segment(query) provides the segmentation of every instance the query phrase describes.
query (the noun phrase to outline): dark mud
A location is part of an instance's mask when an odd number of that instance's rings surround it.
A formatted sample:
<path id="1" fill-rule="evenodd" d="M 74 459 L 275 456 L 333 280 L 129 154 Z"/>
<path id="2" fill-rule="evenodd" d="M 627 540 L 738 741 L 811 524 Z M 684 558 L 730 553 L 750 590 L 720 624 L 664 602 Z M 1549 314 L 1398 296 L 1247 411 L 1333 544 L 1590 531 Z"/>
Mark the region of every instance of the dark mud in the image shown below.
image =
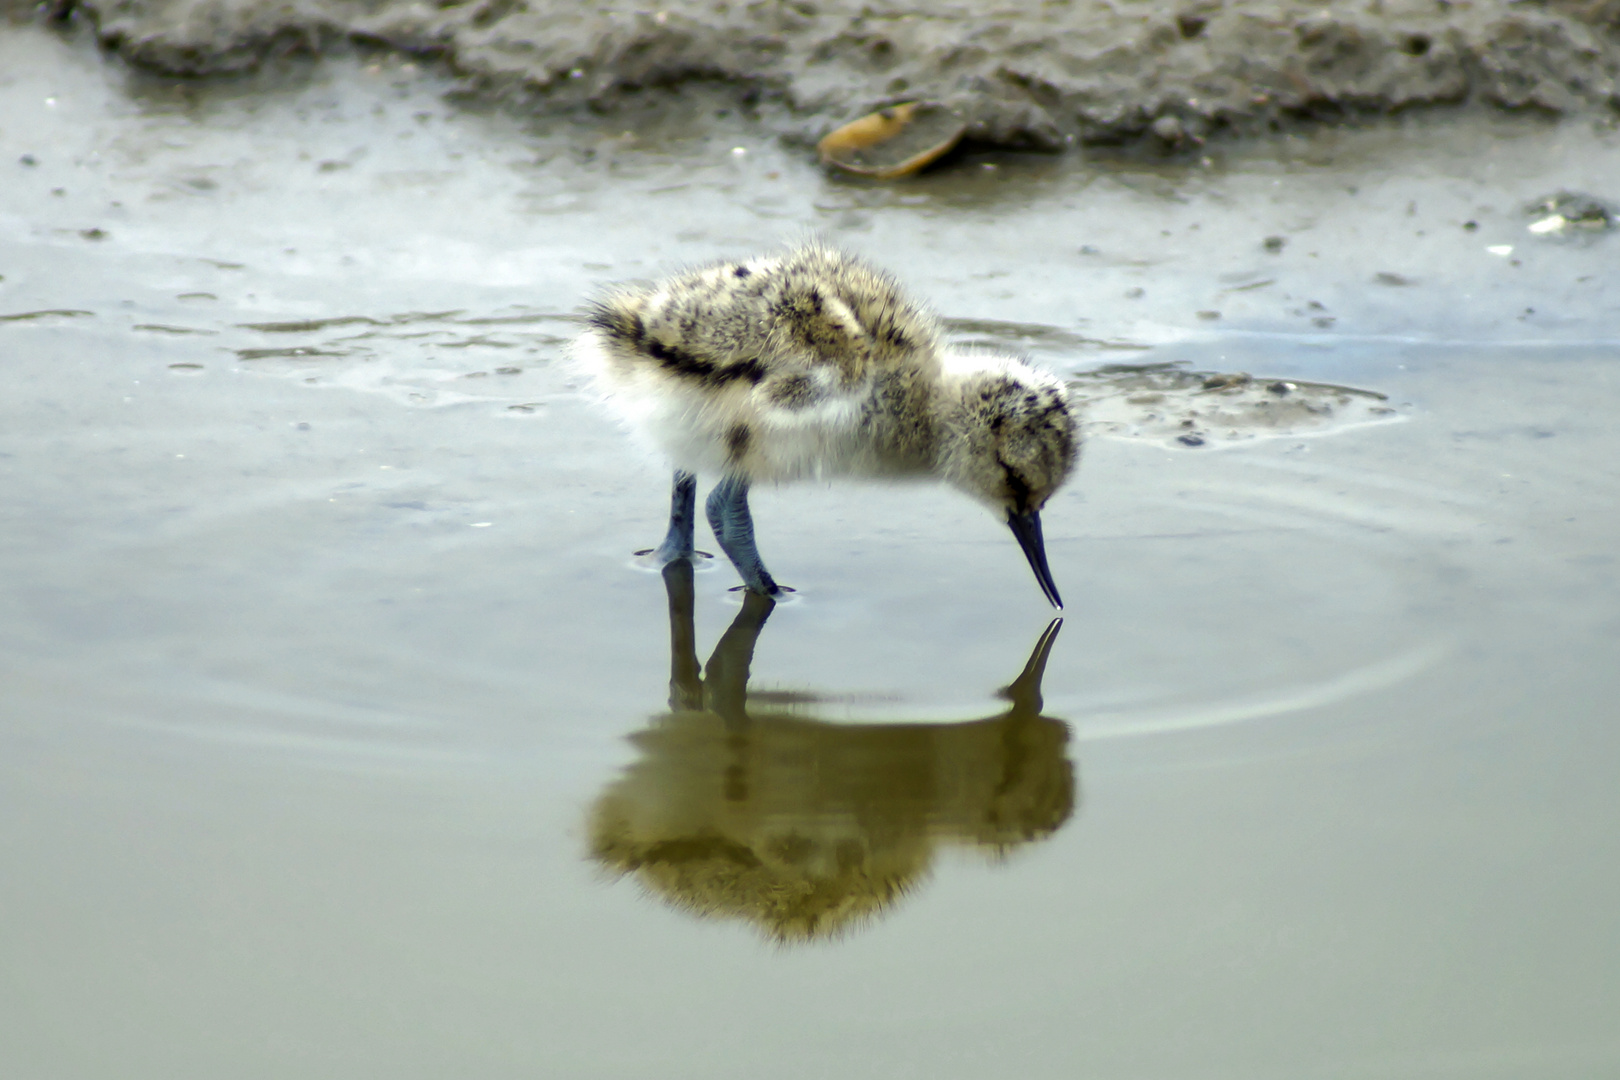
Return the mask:
<path id="1" fill-rule="evenodd" d="M 758 107 L 768 126 L 796 139 L 812 138 L 873 107 L 916 98 L 943 100 L 963 115 L 975 142 L 1046 149 L 1148 136 L 1171 147 L 1195 146 L 1211 133 L 1266 131 L 1298 120 L 1466 103 L 1569 114 L 1620 108 L 1620 0 L 1543 0 L 1539 2 L 1192 0 L 1177 2 L 1057 2 L 987 11 L 979 6 L 815 0 L 749 3 L 673 0 L 645 9 L 607 9 L 543 0 L 487 0 L 437 3 L 318 0 L 272 5 L 245 0 L 105 0 L 34 5 L 6 0 L 12 14 L 91 24 L 104 45 L 139 66 L 170 74 L 205 76 L 251 70 L 271 57 L 367 44 L 440 58 L 478 94 L 517 98 L 539 112 L 584 106 L 611 111 L 695 81 L 727 84 L 742 107 Z"/>

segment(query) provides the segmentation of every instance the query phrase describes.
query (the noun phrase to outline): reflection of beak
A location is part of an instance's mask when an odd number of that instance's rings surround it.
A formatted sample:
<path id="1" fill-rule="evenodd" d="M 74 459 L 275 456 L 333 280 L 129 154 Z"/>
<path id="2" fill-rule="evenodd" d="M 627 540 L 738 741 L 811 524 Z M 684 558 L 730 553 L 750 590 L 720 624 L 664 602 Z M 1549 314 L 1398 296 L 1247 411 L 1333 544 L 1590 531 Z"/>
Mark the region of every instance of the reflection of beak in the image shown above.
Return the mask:
<path id="1" fill-rule="evenodd" d="M 1023 670 L 1013 683 L 999 691 L 998 695 L 1014 703 L 1009 716 L 1022 714 L 1031 717 L 1039 716 L 1043 707 L 1041 684 L 1053 645 L 1063 622 L 1062 616 L 1053 619 L 1038 640 Z"/>
<path id="2" fill-rule="evenodd" d="M 1009 510 L 1008 523 L 1027 558 L 1043 592 L 1052 605 L 1061 610 L 1063 605 L 1047 562 L 1039 513 L 1033 510 L 1021 515 Z"/>

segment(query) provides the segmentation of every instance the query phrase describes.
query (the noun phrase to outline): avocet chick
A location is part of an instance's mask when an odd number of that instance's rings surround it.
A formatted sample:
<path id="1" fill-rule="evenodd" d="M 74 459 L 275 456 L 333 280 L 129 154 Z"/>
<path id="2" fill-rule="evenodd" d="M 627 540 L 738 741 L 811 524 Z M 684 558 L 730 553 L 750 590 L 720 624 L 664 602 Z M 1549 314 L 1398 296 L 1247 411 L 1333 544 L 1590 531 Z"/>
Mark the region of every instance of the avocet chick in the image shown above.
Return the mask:
<path id="1" fill-rule="evenodd" d="M 1060 380 L 1006 355 L 947 351 L 938 319 L 905 296 L 890 276 L 826 246 L 810 244 L 781 255 L 706 266 L 653 284 L 619 288 L 591 304 L 573 354 L 623 417 L 667 452 L 676 466 L 668 535 L 652 554 L 662 563 L 693 556 L 696 475 L 718 476 L 705 508 L 716 539 L 749 588 L 771 597 L 781 591 L 757 552 L 747 497 L 750 484 L 839 475 L 870 477 L 935 476 L 985 503 L 1008 522 L 1050 603 L 1062 607 L 1045 551 L 1039 512 L 1076 466 L 1080 437 L 1071 403 Z"/>

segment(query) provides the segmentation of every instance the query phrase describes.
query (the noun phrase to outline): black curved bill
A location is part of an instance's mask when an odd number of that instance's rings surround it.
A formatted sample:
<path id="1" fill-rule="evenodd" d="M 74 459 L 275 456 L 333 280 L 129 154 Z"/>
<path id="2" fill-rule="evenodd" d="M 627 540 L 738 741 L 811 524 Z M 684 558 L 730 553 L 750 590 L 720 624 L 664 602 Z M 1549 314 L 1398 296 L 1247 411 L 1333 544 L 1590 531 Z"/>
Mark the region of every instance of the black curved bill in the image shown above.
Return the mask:
<path id="1" fill-rule="evenodd" d="M 1009 512 L 1008 523 L 1028 560 L 1040 586 L 1047 599 L 1057 608 L 1061 610 L 1063 605 L 1049 567 L 1045 550 L 1039 511 L 1030 511 L 1024 514 Z"/>

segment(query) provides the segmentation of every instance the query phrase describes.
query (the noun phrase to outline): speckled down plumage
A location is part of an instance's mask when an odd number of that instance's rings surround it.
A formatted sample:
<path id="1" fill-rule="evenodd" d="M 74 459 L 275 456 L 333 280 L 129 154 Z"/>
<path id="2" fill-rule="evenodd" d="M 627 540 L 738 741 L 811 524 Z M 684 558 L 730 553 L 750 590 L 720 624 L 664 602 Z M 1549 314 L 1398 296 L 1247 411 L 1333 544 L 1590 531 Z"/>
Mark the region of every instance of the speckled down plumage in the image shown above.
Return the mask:
<path id="1" fill-rule="evenodd" d="M 740 473 L 755 481 L 780 481 L 827 475 L 936 475 L 989 502 L 1038 508 L 1072 471 L 1080 439 L 1062 382 L 1003 354 L 947 352 L 937 317 L 906 296 L 892 277 L 834 249 L 814 243 L 782 254 L 706 266 L 647 286 L 617 288 L 590 305 L 590 328 L 576 343 L 575 356 L 618 413 L 653 439 L 681 467 L 700 474 Z"/>

